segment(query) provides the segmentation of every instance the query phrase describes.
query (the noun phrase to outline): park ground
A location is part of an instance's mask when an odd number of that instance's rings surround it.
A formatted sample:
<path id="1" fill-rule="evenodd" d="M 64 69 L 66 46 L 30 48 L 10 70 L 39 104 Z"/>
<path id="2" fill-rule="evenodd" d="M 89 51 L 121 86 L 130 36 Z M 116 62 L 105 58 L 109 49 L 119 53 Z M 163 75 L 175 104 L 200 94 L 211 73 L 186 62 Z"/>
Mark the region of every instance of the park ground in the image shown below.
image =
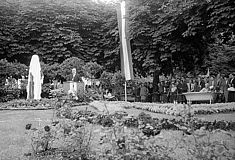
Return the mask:
<path id="1" fill-rule="evenodd" d="M 25 126 L 29 123 L 36 127 L 40 126 L 44 126 L 45 124 L 49 124 L 53 118 L 54 112 L 53 110 L 19 110 L 17 111 L 0 111 L 0 160 L 18 160 L 25 159 L 24 154 L 30 152 L 30 138 L 26 134 Z M 197 117 L 210 121 L 218 120 L 235 121 L 235 113 L 229 113 L 227 114 L 223 114 L 201 115 Z M 149 112 L 145 110 L 144 112 L 149 114 L 153 117 L 162 118 L 176 118 L 173 116 Z M 135 109 L 125 109 L 126 113 L 133 115 L 137 115 L 143 111 L 141 110 Z M 81 110 L 85 109 L 93 111 L 100 112 L 94 108 L 87 105 L 83 106 L 79 106 L 74 108 L 75 109 Z"/>

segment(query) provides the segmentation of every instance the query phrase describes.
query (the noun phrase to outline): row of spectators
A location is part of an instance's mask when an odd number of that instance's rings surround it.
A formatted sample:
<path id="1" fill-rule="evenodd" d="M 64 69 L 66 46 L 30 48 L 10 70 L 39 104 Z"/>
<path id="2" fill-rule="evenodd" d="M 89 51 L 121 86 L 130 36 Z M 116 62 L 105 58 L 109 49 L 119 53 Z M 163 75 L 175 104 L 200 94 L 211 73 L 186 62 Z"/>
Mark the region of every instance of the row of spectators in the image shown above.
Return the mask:
<path id="1" fill-rule="evenodd" d="M 7 77 L 5 81 L 5 87 L 13 89 L 25 89 L 27 84 L 27 78 L 26 80 L 24 76 L 23 75 L 21 79 L 17 79 L 11 76 L 9 77 Z"/>
<path id="2" fill-rule="evenodd" d="M 152 84 L 148 83 L 142 84 L 138 89 L 137 87 L 134 94 L 140 99 L 137 98 L 137 101 L 144 101 L 151 102 L 153 98 L 153 96 L 157 96 L 156 100 L 163 103 L 170 102 L 177 102 L 182 103 L 186 102 L 186 100 L 182 93 L 191 92 L 216 92 L 220 96 L 218 100 L 221 101 L 227 102 L 228 100 L 228 92 L 231 91 L 235 91 L 234 86 L 235 88 L 235 74 L 231 74 L 227 76 L 219 74 L 215 76 L 211 75 L 211 76 L 185 77 L 179 77 L 175 78 L 167 77 L 161 78 L 161 80 L 158 84 L 158 91 L 154 93 L 153 92 Z"/>

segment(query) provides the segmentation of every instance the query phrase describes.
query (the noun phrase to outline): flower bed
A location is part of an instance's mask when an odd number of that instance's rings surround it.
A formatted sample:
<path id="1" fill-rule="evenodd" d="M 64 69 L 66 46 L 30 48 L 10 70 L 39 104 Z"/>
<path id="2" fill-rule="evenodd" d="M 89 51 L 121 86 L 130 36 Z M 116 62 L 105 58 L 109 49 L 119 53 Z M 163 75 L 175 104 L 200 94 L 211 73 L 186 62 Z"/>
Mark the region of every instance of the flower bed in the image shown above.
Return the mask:
<path id="1" fill-rule="evenodd" d="M 121 111 L 125 109 L 134 107 L 134 104 L 129 102 L 121 101 L 94 101 L 89 104 L 89 105 L 94 107 L 98 109 L 98 110 L 102 112 L 117 111 Z"/>
<path id="2" fill-rule="evenodd" d="M 165 114 L 177 116 L 182 116 L 186 114 L 186 112 L 190 113 L 191 115 L 198 114 L 206 114 L 221 113 L 225 113 L 234 112 L 235 110 L 235 103 L 227 103 L 209 104 L 195 104 L 190 106 L 186 104 L 176 104 L 168 103 L 164 104 L 150 103 L 141 103 L 138 102 L 134 103 L 134 108 L 139 109 L 146 110 L 152 112 Z"/>
<path id="3" fill-rule="evenodd" d="M 42 110 L 59 108 L 64 105 L 68 103 L 72 104 L 71 107 L 82 106 L 80 105 L 85 105 L 88 103 L 84 102 L 78 102 L 72 99 L 68 99 L 68 97 L 60 97 L 59 99 L 57 98 L 49 98 L 51 99 L 44 98 L 40 100 L 27 100 L 23 99 L 8 101 L 9 102 L 0 103 L 0 110 Z"/>
<path id="4" fill-rule="evenodd" d="M 125 112 L 121 112 L 113 114 L 99 114 L 86 110 L 67 114 L 66 119 L 62 111 L 62 116 L 59 116 L 57 121 L 53 121 L 51 125 L 46 126 L 39 128 L 34 128 L 30 123 L 26 127 L 27 133 L 31 136 L 33 152 L 30 154 L 32 158 L 36 158 L 40 156 L 41 159 L 115 159 L 212 159 L 212 157 L 220 158 L 231 159 L 234 148 L 231 147 L 234 136 L 229 132 L 234 130 L 235 124 L 231 123 L 234 128 L 223 128 L 227 122 L 222 122 L 207 123 L 190 118 L 183 117 L 180 121 L 164 119 L 161 120 L 152 118 L 149 114 L 142 113 L 137 117 L 128 116 Z M 56 148 L 52 148 L 56 142 L 64 146 Z M 227 137 L 227 139 L 220 142 L 219 136 Z M 182 152 L 183 155 L 187 155 L 187 157 L 182 158 L 180 154 Z M 176 137 L 168 138 L 173 135 Z M 209 152 L 202 153 L 204 150 Z"/>
<path id="5" fill-rule="evenodd" d="M 27 100 L 21 99 L 19 100 L 14 100 L 3 103 L 0 104 L 0 110 L 21 110 L 26 109 L 24 110 L 29 109 L 50 109 L 54 108 L 56 101 L 55 99 L 41 99 L 40 101 L 34 100 Z"/>
<path id="6" fill-rule="evenodd" d="M 179 119 L 170 119 L 162 118 L 164 119 L 152 118 L 150 115 L 143 112 L 138 115 L 137 117 L 133 116 L 129 116 L 125 111 L 117 111 L 111 114 L 97 114 L 99 113 L 84 110 L 72 112 L 72 110 L 65 110 L 63 109 L 62 113 L 61 111 L 57 112 L 57 116 L 61 118 L 65 117 L 69 119 L 77 121 L 78 120 L 86 121 L 90 123 L 102 125 L 104 127 L 110 127 L 114 125 L 117 121 L 121 122 L 124 126 L 134 128 L 138 128 L 142 130 L 143 132 L 147 130 L 149 130 L 150 136 L 153 131 L 168 130 L 180 130 L 185 131 L 185 128 L 189 128 L 192 130 L 197 130 L 203 128 L 206 130 L 210 130 L 210 131 L 219 129 L 228 131 L 230 130 L 235 131 L 235 122 L 229 121 L 217 121 L 211 122 L 195 118 L 190 117 L 188 118 L 183 117 Z"/>
<path id="7" fill-rule="evenodd" d="M 235 103 L 218 103 L 214 104 L 196 104 L 192 106 L 194 111 L 194 114 L 205 114 L 222 113 L 226 113 L 235 112 Z"/>

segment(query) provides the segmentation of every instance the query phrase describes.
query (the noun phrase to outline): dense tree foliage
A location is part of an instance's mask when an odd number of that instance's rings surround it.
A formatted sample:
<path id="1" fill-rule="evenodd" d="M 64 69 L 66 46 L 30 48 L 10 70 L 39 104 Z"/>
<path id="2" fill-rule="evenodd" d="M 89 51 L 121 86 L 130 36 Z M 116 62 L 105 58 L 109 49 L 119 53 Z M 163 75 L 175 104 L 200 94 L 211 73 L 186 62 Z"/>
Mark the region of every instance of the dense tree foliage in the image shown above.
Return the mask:
<path id="1" fill-rule="evenodd" d="M 28 69 L 29 68 L 25 65 L 17 62 L 11 63 L 13 62 L 9 62 L 5 59 L 1 59 L 0 62 L 0 87 L 5 84 L 6 80 L 6 78 L 10 77 L 18 79 L 19 78 L 23 78 L 21 77 L 27 75 Z"/>
<path id="2" fill-rule="evenodd" d="M 153 73 L 157 75 L 161 72 L 168 73 L 172 73 L 173 68 L 178 68 L 183 72 L 205 73 L 208 67 L 214 72 L 220 71 L 226 73 L 235 71 L 234 37 L 235 37 L 235 0 L 135 0 L 128 0 L 130 15 L 129 19 L 130 23 L 130 33 L 134 70 L 135 74 L 146 76 Z M 21 63 L 28 65 L 33 54 L 38 54 L 44 63 L 45 72 L 52 77 L 56 75 L 53 71 L 68 58 L 76 57 L 85 62 L 95 62 L 109 71 L 114 72 L 120 69 L 120 61 L 119 50 L 120 50 L 116 10 L 117 5 L 104 3 L 92 0 L 2 0 L 0 3 L 0 58 L 5 59 L 12 62 L 16 60 Z M 59 75 L 63 75 L 68 73 L 59 73 Z"/>
<path id="3" fill-rule="evenodd" d="M 211 67 L 216 70 L 218 69 L 210 63 L 204 63 L 209 62 L 210 54 L 214 54 L 211 51 L 211 47 L 214 47 L 217 40 L 217 35 L 224 34 L 228 36 L 234 37 L 234 23 L 233 19 L 235 15 L 234 9 L 235 3 L 234 1 L 226 0 L 228 1 L 215 0 L 211 2 L 207 1 L 202 1 L 192 0 L 188 1 L 176 0 L 172 1 L 164 0 L 160 1 L 148 0 L 149 1 L 140 0 L 136 4 L 133 0 L 132 17 L 132 32 L 134 44 L 134 54 L 139 55 L 138 60 L 143 63 L 142 66 L 150 68 L 162 63 L 163 67 L 167 61 L 168 63 L 167 57 L 173 63 L 173 67 L 179 67 L 183 71 L 201 71 L 206 70 L 206 67 Z M 229 38 L 231 37 L 224 37 L 224 39 Z M 222 43 L 226 42 L 222 39 Z M 166 68 L 162 68 L 167 72 Z M 143 53 L 141 55 L 137 52 Z"/>
<path id="4" fill-rule="evenodd" d="M 70 58 L 69 58 L 64 61 L 59 66 L 60 70 L 59 68 L 58 75 L 60 76 L 66 80 L 69 81 L 71 81 L 72 73 L 71 69 L 76 68 L 76 71 L 79 76 L 80 77 L 84 76 L 83 66 L 85 65 L 84 61 L 76 57 L 72 57 Z"/>
<path id="5" fill-rule="evenodd" d="M 23 63 L 27 62 L 29 57 L 33 54 L 37 54 L 42 57 L 45 63 L 50 63 L 61 62 L 70 57 L 75 56 L 85 60 L 90 59 L 89 54 L 91 54 L 89 50 L 93 50 L 93 54 L 95 52 L 93 46 L 92 47 L 86 42 L 93 43 L 90 40 L 97 25 L 97 19 L 99 15 L 90 15 L 92 9 L 95 5 L 91 3 L 84 3 L 81 1 L 77 1 L 81 3 L 74 5 L 69 5 L 69 2 L 63 1 L 52 1 L 32 0 L 30 1 L 22 1 L 18 3 L 11 4 L 8 9 L 2 5 L 2 11 L 4 13 L 2 21 L 9 16 L 5 16 L 12 10 L 14 11 L 12 17 L 10 17 L 9 22 L 2 27 L 3 33 L 2 37 L 4 46 L 2 49 L 1 53 L 4 58 L 7 54 L 10 59 L 19 59 L 23 56 L 27 59 L 20 59 Z M 5 29 L 10 31 L 6 33 Z"/>
<path id="6" fill-rule="evenodd" d="M 24 75 L 24 77 L 27 73 L 28 67 L 25 65 L 17 62 L 11 63 L 13 62 L 9 62 L 5 59 L 1 59 L 3 60 L 0 60 L 0 77 L 3 78 L 9 77 L 11 76 L 15 78 L 21 78 L 22 75 Z"/>
<path id="7" fill-rule="evenodd" d="M 100 78 L 101 75 L 103 71 L 102 69 L 103 67 L 95 62 L 90 62 L 86 63 L 83 67 L 83 70 L 85 77 L 92 78 L 92 79 L 97 78 L 97 79 Z"/>

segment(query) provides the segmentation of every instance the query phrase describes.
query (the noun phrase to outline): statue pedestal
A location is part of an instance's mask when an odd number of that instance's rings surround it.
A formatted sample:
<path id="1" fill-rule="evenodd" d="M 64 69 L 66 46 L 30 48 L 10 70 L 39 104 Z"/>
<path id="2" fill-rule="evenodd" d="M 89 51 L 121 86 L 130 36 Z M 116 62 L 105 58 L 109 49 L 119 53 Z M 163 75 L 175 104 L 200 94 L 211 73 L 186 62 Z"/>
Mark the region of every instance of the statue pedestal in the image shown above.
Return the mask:
<path id="1" fill-rule="evenodd" d="M 84 93 L 84 83 L 82 82 L 78 82 L 68 81 L 63 83 L 63 88 L 66 94 L 67 93 L 68 93 L 69 90 L 74 90 L 78 92 L 76 93 Z"/>

